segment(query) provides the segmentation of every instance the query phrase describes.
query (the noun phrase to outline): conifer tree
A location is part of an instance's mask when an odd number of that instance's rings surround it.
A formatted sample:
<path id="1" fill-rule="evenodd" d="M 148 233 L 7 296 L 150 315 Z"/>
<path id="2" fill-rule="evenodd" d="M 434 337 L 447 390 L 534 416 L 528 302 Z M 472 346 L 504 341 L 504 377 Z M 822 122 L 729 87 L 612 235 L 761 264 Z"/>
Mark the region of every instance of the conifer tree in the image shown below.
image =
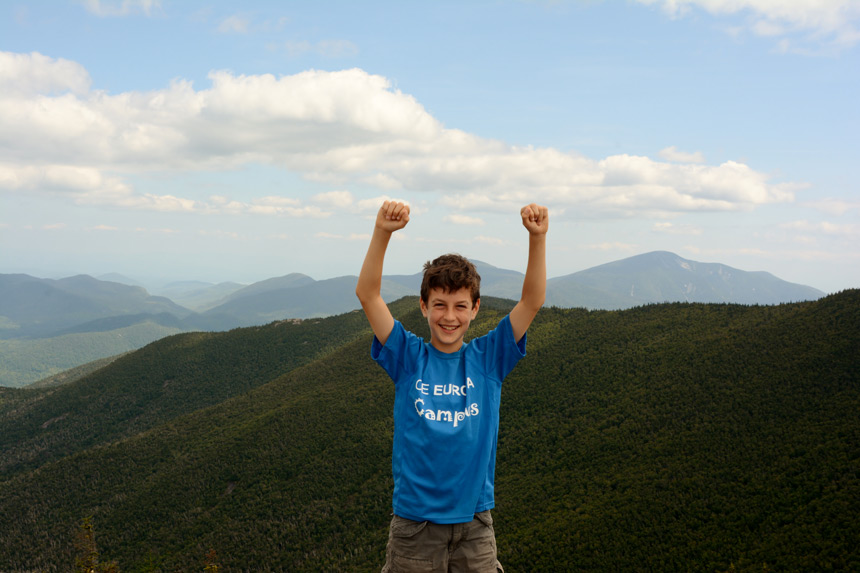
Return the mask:
<path id="1" fill-rule="evenodd" d="M 76 534 L 75 545 L 77 556 L 75 560 L 75 573 L 120 573 L 117 562 L 99 563 L 99 553 L 96 545 L 94 528 L 92 524 L 92 518 L 88 517 L 83 519 Z"/>

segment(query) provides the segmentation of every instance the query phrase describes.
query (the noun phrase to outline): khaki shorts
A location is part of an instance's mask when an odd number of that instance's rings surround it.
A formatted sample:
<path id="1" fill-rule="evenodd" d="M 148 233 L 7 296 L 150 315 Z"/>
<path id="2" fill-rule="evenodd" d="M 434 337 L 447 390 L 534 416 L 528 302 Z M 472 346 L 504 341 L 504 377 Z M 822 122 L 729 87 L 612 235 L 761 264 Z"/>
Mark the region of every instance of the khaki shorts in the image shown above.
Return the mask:
<path id="1" fill-rule="evenodd" d="M 456 524 L 437 524 L 425 521 L 421 522 L 412 521 L 395 515 L 391 521 L 385 564 L 381 573 L 431 572 L 436 573 L 503 573 L 503 569 L 497 558 L 497 549 L 491 513 L 489 510 L 476 514 L 472 522 Z"/>

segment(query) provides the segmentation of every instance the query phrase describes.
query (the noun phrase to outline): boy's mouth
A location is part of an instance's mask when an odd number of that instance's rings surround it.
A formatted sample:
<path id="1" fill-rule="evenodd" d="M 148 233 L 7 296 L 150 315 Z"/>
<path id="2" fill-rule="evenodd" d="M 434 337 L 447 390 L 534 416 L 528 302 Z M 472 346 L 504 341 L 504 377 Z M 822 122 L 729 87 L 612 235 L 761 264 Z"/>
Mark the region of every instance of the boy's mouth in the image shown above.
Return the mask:
<path id="1" fill-rule="evenodd" d="M 456 331 L 459 327 L 459 325 L 448 325 L 440 324 L 439 327 L 443 330 L 450 332 Z"/>

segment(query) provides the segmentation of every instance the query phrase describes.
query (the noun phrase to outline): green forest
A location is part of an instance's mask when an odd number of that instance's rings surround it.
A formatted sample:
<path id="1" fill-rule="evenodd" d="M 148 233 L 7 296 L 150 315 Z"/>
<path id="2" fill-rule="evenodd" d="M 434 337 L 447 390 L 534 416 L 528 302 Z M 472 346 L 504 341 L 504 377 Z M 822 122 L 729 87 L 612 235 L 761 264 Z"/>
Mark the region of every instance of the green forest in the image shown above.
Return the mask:
<path id="1" fill-rule="evenodd" d="M 103 332 L 73 333 L 31 340 L 11 339 L 6 340 L 0 339 L 0 380 L 3 386 L 19 387 L 34 383 L 48 377 L 57 375 L 79 365 L 139 348 L 153 341 L 189 329 L 176 326 L 166 326 L 150 319 L 140 323 Z"/>
<path id="2" fill-rule="evenodd" d="M 528 333 L 528 354 L 505 381 L 502 398 L 494 515 L 500 560 L 508 571 L 860 571 L 860 290 L 849 290 L 814 301 L 773 306 L 672 303 L 615 311 L 544 308 Z M 185 333 L 164 338 L 60 387 L 0 389 L 0 572 L 72 571 L 81 561 L 81 535 L 111 571 L 380 571 L 391 512 L 392 383 L 370 357 L 371 334 L 361 311 L 328 318 L 281 322 L 218 333 Z M 471 329 L 473 337 L 492 329 L 513 303 L 488 297 Z M 392 312 L 410 329 L 424 336 L 428 329 L 413 296 L 392 303 Z"/>

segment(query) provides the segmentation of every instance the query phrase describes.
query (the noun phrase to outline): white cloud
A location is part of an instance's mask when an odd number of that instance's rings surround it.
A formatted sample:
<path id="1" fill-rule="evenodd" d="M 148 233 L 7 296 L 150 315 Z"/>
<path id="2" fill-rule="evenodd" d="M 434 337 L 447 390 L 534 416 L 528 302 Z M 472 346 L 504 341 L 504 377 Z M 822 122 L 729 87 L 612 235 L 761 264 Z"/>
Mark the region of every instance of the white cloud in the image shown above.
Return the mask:
<path id="1" fill-rule="evenodd" d="M 85 94 L 89 89 L 91 80 L 89 75 L 83 66 L 75 62 L 61 58 L 54 59 L 36 52 L 27 54 L 0 52 L 0 92 L 7 94 L 16 93 L 22 96 L 63 92 L 69 91 L 76 94 Z"/>
<path id="2" fill-rule="evenodd" d="M 217 32 L 225 34 L 246 34 L 249 32 L 250 20 L 246 17 L 236 14 L 238 15 L 232 15 L 224 19 L 219 25 L 217 29 Z"/>
<path id="3" fill-rule="evenodd" d="M 817 222 L 812 222 L 805 220 L 800 220 L 780 225 L 780 227 L 787 230 L 803 232 L 809 232 L 824 235 L 848 238 L 853 238 L 860 237 L 860 225 L 854 224 L 837 224 L 825 221 Z"/>
<path id="4" fill-rule="evenodd" d="M 138 194 L 125 180 L 136 173 L 150 171 L 223 170 L 251 164 L 270 165 L 344 187 L 354 183 L 373 185 L 382 192 L 396 189 L 439 194 L 441 203 L 464 213 L 515 212 L 523 205 L 538 200 L 560 211 L 569 206 L 584 216 L 648 214 L 663 217 L 677 212 L 750 210 L 758 205 L 792 201 L 799 184 L 771 182 L 771 177 L 734 160 L 715 166 L 701 164 L 699 154 L 687 154 L 670 147 L 663 151 L 673 162 L 622 154 L 597 160 L 549 148 L 519 147 L 444 127 L 412 97 L 393 88 L 386 78 L 355 69 L 333 72 L 311 70 L 288 76 L 236 75 L 222 70 L 210 73 L 211 86 L 197 90 L 188 81 L 178 80 L 161 90 L 112 94 L 83 88 L 86 71 L 71 62 L 62 66 L 78 81 L 64 80 L 56 84 L 31 78 L 49 78 L 60 62 L 34 54 L 2 54 L 8 62 L 23 58 L 5 76 L 8 84 L 22 77 L 41 93 L 0 92 L 0 146 L 6 151 L 6 164 L 0 164 L 0 190 L 67 191 L 78 202 L 110 204 L 124 208 L 270 214 L 304 217 L 328 216 L 322 208 L 278 203 L 267 197 L 250 203 L 213 199 L 208 203 L 171 196 Z M 347 205 L 348 196 L 323 194 L 314 201 L 329 205 Z M 384 197 L 357 203 L 358 209 L 375 212 Z M 50 94 L 56 85 L 77 85 L 77 93 Z"/>
<path id="5" fill-rule="evenodd" d="M 484 220 L 480 218 L 466 215 L 458 214 L 452 214 L 444 217 L 444 221 L 458 225 L 476 226 L 485 224 Z"/>
<path id="6" fill-rule="evenodd" d="M 491 245 L 496 246 L 501 246 L 505 245 L 505 241 L 499 238 L 480 235 L 474 237 L 473 241 Z"/>
<path id="7" fill-rule="evenodd" d="M 412 215 L 416 214 L 416 207 L 403 198 L 391 197 L 387 195 L 383 195 L 375 197 L 359 200 L 356 204 L 356 206 L 360 212 L 371 213 L 375 216 L 382 205 L 386 201 L 393 201 L 402 202 L 408 204 Z"/>
<path id="8" fill-rule="evenodd" d="M 181 232 L 179 230 L 170 228 L 150 228 L 138 227 L 134 229 L 136 232 L 147 233 L 152 233 L 162 235 L 171 235 L 178 234 Z"/>
<path id="9" fill-rule="evenodd" d="M 323 40 L 318 43 L 316 48 L 319 54 L 325 57 L 337 58 L 338 57 L 348 57 L 358 55 L 358 48 L 351 42 L 347 40 Z"/>
<path id="10" fill-rule="evenodd" d="M 314 236 L 318 238 L 336 240 L 342 240 L 366 242 L 372 237 L 368 234 L 352 233 L 347 236 L 325 232 L 317 232 Z"/>
<path id="11" fill-rule="evenodd" d="M 687 153 L 679 150 L 674 146 L 670 146 L 659 151 L 658 155 L 665 160 L 673 162 L 686 163 L 694 163 L 698 164 L 705 163 L 704 155 L 700 152 Z"/>
<path id="12" fill-rule="evenodd" d="M 277 196 L 267 196 L 252 200 L 253 204 L 257 205 L 277 207 L 296 206 L 300 204 L 299 200 L 291 197 Z"/>
<path id="13" fill-rule="evenodd" d="M 148 16 L 155 10 L 159 9 L 161 5 L 161 0 L 123 0 L 120 2 L 105 0 L 82 0 L 82 3 L 89 12 L 101 17 L 114 16 L 125 16 L 137 11 L 141 11 Z"/>
<path id="14" fill-rule="evenodd" d="M 332 191 L 318 194 L 313 197 L 313 201 L 336 208 L 347 208 L 352 206 L 354 202 L 354 196 L 348 191 Z"/>
<path id="15" fill-rule="evenodd" d="M 745 17 L 743 27 L 762 37 L 784 37 L 778 44 L 781 51 L 816 52 L 802 47 L 809 45 L 828 46 L 837 50 L 851 47 L 860 42 L 860 31 L 857 26 L 860 21 L 860 2 L 854 0 L 636 0 L 641 3 L 650 5 L 657 4 L 673 17 L 682 17 L 694 7 L 700 8 L 716 16 L 741 15 Z M 738 27 L 734 25 L 732 34 L 736 34 Z M 801 47 L 794 47 L 798 41 Z"/>
<path id="16" fill-rule="evenodd" d="M 208 236 L 225 238 L 237 240 L 244 238 L 239 233 L 232 231 L 227 231 L 219 229 L 215 230 L 199 230 L 197 233 L 202 236 Z"/>
<path id="17" fill-rule="evenodd" d="M 805 202 L 804 205 L 815 209 L 827 214 L 837 216 L 841 216 L 853 210 L 860 210 L 860 201 L 850 201 L 834 198 L 825 198 L 817 201 Z"/>
<path id="18" fill-rule="evenodd" d="M 297 218 L 312 218 L 316 219 L 329 217 L 331 213 L 323 210 L 316 206 L 306 206 L 298 207 L 258 204 L 252 204 L 245 207 L 245 211 L 251 214 L 274 215 L 285 215 Z"/>
<path id="19" fill-rule="evenodd" d="M 639 248 L 638 245 L 619 242 L 604 242 L 602 243 L 590 244 L 582 246 L 584 249 L 601 251 L 620 251 L 629 252 L 634 251 Z"/>
<path id="20" fill-rule="evenodd" d="M 656 232 L 675 235 L 701 235 L 703 231 L 701 228 L 690 225 L 676 225 L 670 222 L 661 222 L 659 223 L 655 223 L 653 229 Z"/>

